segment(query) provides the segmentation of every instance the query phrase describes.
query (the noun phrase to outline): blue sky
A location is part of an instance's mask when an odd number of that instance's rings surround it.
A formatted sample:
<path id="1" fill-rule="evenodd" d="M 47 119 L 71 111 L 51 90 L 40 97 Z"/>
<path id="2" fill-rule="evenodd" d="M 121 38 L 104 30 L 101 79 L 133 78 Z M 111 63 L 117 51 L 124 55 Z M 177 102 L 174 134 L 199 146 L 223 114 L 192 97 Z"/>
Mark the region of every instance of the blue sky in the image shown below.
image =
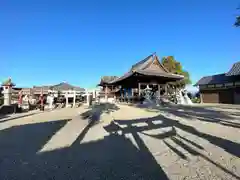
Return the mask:
<path id="1" fill-rule="evenodd" d="M 18 86 L 27 86 L 47 84 L 54 84 L 64 81 L 83 87 L 93 87 L 98 83 L 101 76 L 106 75 L 120 75 L 128 71 L 131 65 L 156 51 L 159 57 L 173 55 L 183 66 L 190 73 L 192 81 L 195 82 L 203 76 L 213 74 L 225 72 L 230 68 L 233 63 L 240 60 L 240 28 L 233 28 L 233 24 L 237 13 L 236 9 L 240 2 L 239 0 L 141 0 L 67 0 L 33 0 L 1 0 L 0 5 L 0 55 L 1 63 L 0 80 L 2 81 L 10 76 Z"/>

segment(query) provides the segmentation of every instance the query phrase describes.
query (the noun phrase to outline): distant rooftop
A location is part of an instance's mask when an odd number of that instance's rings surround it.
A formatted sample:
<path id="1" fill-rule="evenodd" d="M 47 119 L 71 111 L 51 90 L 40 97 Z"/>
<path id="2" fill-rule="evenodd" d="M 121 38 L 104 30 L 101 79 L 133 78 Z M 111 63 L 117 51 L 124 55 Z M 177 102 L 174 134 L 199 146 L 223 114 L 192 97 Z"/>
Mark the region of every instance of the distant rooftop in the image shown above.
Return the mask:
<path id="1" fill-rule="evenodd" d="M 240 62 L 236 62 L 238 63 L 233 64 L 232 68 L 226 73 L 218 74 L 209 76 L 205 76 L 200 79 L 195 85 L 200 85 L 217 84 L 221 84 L 235 81 L 237 76 L 239 76 L 240 74 Z"/>
<path id="2" fill-rule="evenodd" d="M 225 75 L 227 74 L 224 73 L 222 74 L 217 74 L 215 75 L 202 77 L 196 84 L 197 85 L 201 85 L 216 84 L 220 84 L 230 82 L 228 81 L 232 78 Z"/>
<path id="3" fill-rule="evenodd" d="M 17 87 L 14 89 L 18 88 L 27 90 L 32 89 L 35 91 L 39 91 L 43 90 L 46 91 L 50 90 L 61 91 L 73 90 L 78 91 L 85 91 L 85 89 L 77 86 L 75 86 L 65 82 L 60 83 L 55 85 L 46 85 L 40 86 L 26 87 L 22 88 L 24 87 L 20 88 L 22 87 Z"/>

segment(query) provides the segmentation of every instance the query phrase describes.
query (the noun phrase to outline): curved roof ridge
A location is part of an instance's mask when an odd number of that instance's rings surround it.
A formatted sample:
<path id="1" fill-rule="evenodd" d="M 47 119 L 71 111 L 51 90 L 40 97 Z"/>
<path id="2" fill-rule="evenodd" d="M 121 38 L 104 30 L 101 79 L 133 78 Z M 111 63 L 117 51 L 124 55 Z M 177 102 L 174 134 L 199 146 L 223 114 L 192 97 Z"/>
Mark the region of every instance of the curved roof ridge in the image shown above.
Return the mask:
<path id="1" fill-rule="evenodd" d="M 152 61 L 154 54 L 154 53 L 148 56 L 142 60 L 133 65 L 132 64 L 131 71 L 132 71 L 136 69 L 142 69 L 146 67 L 148 65 L 149 61 Z"/>

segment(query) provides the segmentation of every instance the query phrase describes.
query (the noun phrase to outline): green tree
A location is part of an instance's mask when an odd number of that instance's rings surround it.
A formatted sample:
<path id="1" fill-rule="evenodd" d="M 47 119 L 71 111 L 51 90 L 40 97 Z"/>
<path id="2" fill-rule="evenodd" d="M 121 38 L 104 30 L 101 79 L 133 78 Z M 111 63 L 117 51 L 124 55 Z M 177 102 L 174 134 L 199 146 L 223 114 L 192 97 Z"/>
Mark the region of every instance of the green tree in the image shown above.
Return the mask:
<path id="1" fill-rule="evenodd" d="M 184 76 L 184 79 L 180 81 L 173 83 L 170 84 L 174 85 L 184 87 L 186 86 L 184 85 L 191 84 L 190 76 L 188 72 L 184 70 L 181 64 L 181 63 L 176 60 L 175 59 L 173 56 L 168 56 L 163 58 L 162 59 L 162 63 L 163 65 L 170 73 L 182 75 Z"/>
<path id="2" fill-rule="evenodd" d="M 240 16 L 237 16 L 236 19 L 236 21 L 234 25 L 237 27 L 239 27 L 240 25 Z"/>
<path id="3" fill-rule="evenodd" d="M 239 14 L 236 18 L 236 20 L 234 24 L 237 28 L 238 27 L 240 26 L 240 18 Z M 236 8 L 239 10 L 240 8 Z"/>

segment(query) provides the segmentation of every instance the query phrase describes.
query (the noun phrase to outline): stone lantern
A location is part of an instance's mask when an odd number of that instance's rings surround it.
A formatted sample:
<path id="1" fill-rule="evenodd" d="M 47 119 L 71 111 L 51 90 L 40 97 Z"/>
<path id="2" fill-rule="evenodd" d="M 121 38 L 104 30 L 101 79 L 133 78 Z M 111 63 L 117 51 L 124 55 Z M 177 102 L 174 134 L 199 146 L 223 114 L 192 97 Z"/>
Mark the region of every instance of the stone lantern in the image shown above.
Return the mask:
<path id="1" fill-rule="evenodd" d="M 11 105 L 11 99 L 12 91 L 12 87 L 16 86 L 15 85 L 14 82 L 13 84 L 11 78 L 9 78 L 9 79 L 2 83 L 3 90 L 4 100 L 4 105 L 8 105 L 7 106 Z"/>

